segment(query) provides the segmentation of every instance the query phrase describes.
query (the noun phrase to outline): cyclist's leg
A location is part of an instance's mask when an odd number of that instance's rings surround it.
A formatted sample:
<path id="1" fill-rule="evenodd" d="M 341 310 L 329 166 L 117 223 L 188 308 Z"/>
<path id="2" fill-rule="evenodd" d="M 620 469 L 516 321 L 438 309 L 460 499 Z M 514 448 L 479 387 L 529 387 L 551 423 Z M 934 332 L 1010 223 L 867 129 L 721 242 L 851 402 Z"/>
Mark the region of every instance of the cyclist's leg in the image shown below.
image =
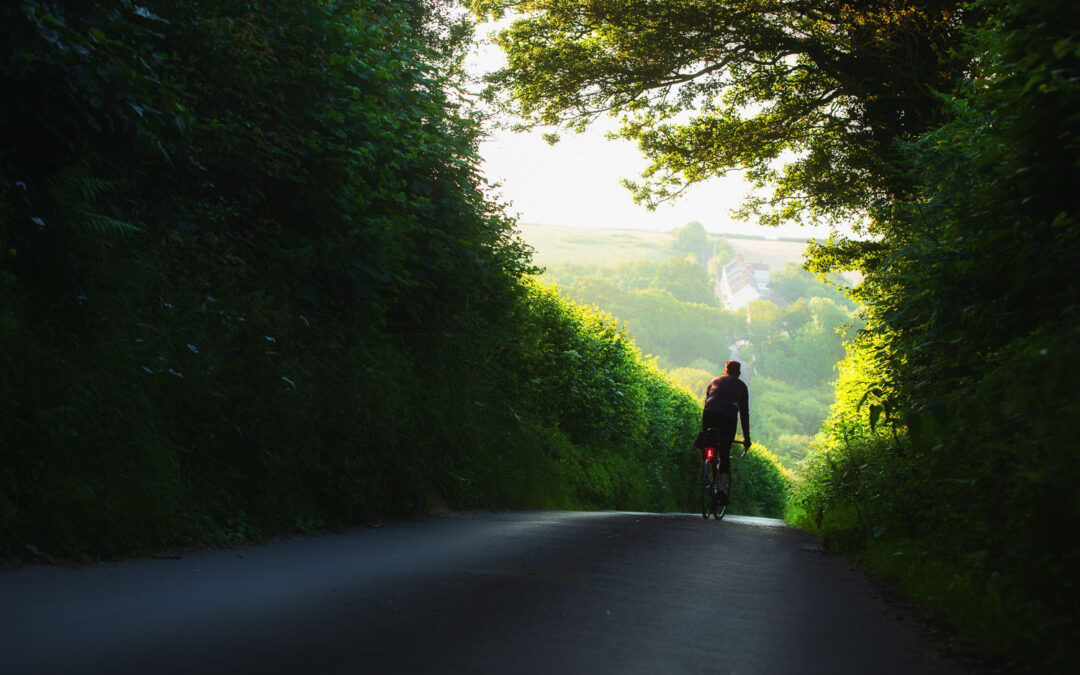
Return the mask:
<path id="1" fill-rule="evenodd" d="M 704 450 L 702 452 L 702 462 L 703 466 L 701 482 L 702 484 L 702 516 L 707 519 L 711 513 L 715 513 L 717 506 L 717 494 L 715 489 L 717 477 L 717 461 L 715 457 L 707 456 Z"/>
<path id="2" fill-rule="evenodd" d="M 723 498 L 725 505 L 730 495 L 731 481 L 731 464 L 730 459 L 731 447 L 733 443 L 736 429 L 736 422 L 735 418 L 724 418 L 724 426 L 720 428 L 722 434 L 717 452 L 720 474 L 719 487 L 723 492 Z"/>
<path id="3" fill-rule="evenodd" d="M 720 476 L 720 462 L 715 456 L 710 463 L 710 472 L 711 476 L 710 481 L 710 492 L 712 503 L 712 511 L 715 512 L 720 501 L 720 496 L 718 483 Z"/>
<path id="4" fill-rule="evenodd" d="M 720 474 L 719 483 L 719 487 L 726 492 L 730 493 L 731 479 L 730 445 L 727 450 L 719 453 L 719 467 Z"/>
<path id="5" fill-rule="evenodd" d="M 721 454 L 719 471 L 720 471 L 718 486 L 721 491 L 723 504 L 727 504 L 730 497 L 731 480 L 730 479 L 730 450 Z"/>

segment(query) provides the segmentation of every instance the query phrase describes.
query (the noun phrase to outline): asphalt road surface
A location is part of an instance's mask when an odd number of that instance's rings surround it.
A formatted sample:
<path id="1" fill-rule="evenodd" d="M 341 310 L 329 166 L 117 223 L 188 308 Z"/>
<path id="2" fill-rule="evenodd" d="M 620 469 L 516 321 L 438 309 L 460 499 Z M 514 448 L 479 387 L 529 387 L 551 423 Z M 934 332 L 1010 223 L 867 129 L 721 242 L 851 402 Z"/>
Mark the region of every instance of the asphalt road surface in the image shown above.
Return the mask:
<path id="1" fill-rule="evenodd" d="M 730 673 L 743 675 L 800 673 L 962 673 L 931 648 L 915 619 L 882 600 L 873 586 L 840 559 L 823 555 L 813 538 L 773 520 L 730 517 L 718 523 L 698 516 L 621 513 L 530 512 L 470 515 L 275 542 L 264 546 L 181 554 L 180 559 L 150 558 L 77 569 L 33 565 L 0 572 L 0 673 L 533 673 Z"/>

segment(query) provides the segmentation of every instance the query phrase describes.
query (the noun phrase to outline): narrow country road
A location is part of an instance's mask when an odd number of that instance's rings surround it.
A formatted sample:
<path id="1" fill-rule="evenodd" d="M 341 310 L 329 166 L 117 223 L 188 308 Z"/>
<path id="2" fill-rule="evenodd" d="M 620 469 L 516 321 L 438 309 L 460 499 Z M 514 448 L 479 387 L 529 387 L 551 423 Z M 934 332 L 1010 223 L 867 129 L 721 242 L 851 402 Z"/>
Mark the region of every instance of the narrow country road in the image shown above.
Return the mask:
<path id="1" fill-rule="evenodd" d="M 31 566 L 0 572 L 0 672 L 10 675 L 49 673 L 637 673 L 768 673 L 962 673 L 935 653 L 919 633 L 917 622 L 885 604 L 868 582 L 839 559 L 821 554 L 812 537 L 768 519 L 732 518 L 718 523 L 695 516 L 612 513 L 527 512 L 472 515 L 280 541 L 263 546 L 185 554 L 179 559 L 142 559 L 77 569 Z"/>

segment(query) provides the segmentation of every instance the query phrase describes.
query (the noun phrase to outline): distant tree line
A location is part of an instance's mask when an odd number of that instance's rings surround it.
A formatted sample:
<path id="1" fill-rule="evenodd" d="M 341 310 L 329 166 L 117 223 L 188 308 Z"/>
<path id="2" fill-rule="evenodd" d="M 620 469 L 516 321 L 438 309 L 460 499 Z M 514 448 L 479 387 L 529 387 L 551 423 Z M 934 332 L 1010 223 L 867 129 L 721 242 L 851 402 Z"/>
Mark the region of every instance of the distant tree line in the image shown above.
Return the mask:
<path id="1" fill-rule="evenodd" d="M 751 388 L 754 438 L 776 453 L 782 463 L 793 468 L 804 455 L 810 441 L 828 415 L 836 364 L 844 355 L 844 335 L 857 333 L 859 320 L 854 314 L 856 305 L 838 289 L 839 279 L 828 285 L 793 264 L 772 273 L 770 283 L 774 295 L 768 300 L 754 300 L 744 311 L 721 310 L 712 281 L 697 261 L 673 256 L 661 264 L 645 260 L 612 265 L 552 265 L 544 275 L 575 301 L 597 306 L 621 320 L 644 353 L 657 357 L 658 364 L 700 399 L 709 381 L 721 372 L 735 342 L 740 341 L 739 359 L 746 364 L 746 377 Z M 674 230 L 672 249 L 681 252 L 678 242 L 679 230 Z"/>

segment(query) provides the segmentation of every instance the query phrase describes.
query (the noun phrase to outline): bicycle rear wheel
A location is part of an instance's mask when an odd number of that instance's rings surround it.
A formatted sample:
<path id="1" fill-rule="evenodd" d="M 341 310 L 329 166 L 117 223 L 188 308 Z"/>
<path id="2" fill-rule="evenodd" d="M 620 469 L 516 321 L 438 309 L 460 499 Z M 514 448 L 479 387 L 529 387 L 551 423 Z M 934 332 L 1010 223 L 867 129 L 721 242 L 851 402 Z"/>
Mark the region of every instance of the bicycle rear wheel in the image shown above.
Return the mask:
<path id="1" fill-rule="evenodd" d="M 713 492 L 712 485 L 712 478 L 710 470 L 710 460 L 704 460 L 701 481 L 702 488 L 701 493 L 701 499 L 702 517 L 707 520 L 712 510 L 712 496 Z"/>
<path id="2" fill-rule="evenodd" d="M 704 461 L 703 472 L 702 511 L 702 516 L 707 519 L 710 514 L 715 515 L 717 511 L 719 502 L 718 497 L 718 488 L 719 468 L 717 460 L 713 458 Z"/>

